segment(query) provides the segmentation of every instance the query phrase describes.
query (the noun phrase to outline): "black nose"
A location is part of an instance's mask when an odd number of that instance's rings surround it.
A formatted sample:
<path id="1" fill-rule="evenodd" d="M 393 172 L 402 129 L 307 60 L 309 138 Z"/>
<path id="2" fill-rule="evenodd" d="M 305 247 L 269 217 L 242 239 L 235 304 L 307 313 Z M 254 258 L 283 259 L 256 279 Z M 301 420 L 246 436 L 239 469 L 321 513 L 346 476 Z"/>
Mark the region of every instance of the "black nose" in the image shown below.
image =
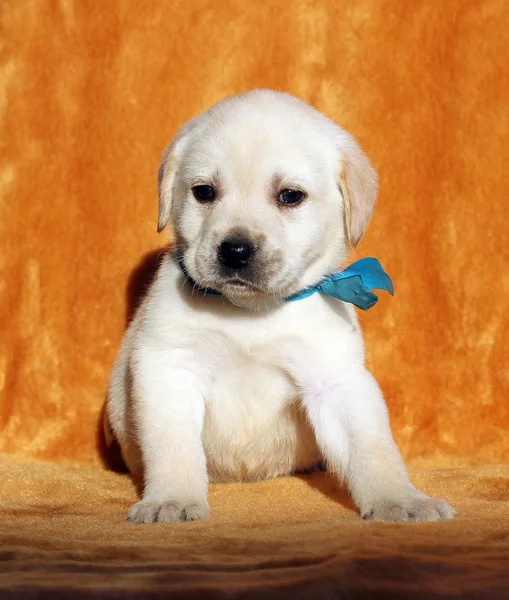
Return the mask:
<path id="1" fill-rule="evenodd" d="M 226 267 L 235 270 L 240 270 L 246 267 L 252 259 L 255 252 L 255 246 L 250 240 L 239 237 L 234 237 L 224 240 L 220 245 L 218 254 L 220 262 Z"/>

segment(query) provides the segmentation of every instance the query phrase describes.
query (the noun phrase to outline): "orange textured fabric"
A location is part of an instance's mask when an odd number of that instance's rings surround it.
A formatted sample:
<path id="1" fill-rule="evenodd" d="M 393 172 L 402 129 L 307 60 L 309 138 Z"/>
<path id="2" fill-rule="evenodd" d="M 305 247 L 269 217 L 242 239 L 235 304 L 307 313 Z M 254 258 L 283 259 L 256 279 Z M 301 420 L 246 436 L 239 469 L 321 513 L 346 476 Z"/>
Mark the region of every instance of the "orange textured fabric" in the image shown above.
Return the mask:
<path id="1" fill-rule="evenodd" d="M 122 521 L 126 510 L 137 497 L 128 477 L 102 470 L 31 463 L 19 464 L 6 460 L 0 467 L 1 488 L 0 553 L 0 598 L 25 597 L 62 598 L 174 597 L 195 598 L 374 598 L 453 598 L 506 599 L 508 587 L 509 537 L 506 491 L 509 485 L 509 467 L 489 466 L 442 470 L 413 470 L 413 479 L 423 491 L 447 497 L 460 513 L 459 519 L 436 523 L 392 524 L 360 520 L 330 475 L 284 478 L 253 484 L 212 485 L 210 491 L 211 519 L 184 524 L 137 526 Z"/>
<path id="2" fill-rule="evenodd" d="M 233 593 L 279 597 L 336 597 L 341 593 L 368 598 L 374 593 L 391 597 L 499 597 L 508 588 L 509 440 L 509 340 L 509 248 L 505 241 L 509 223 L 509 178 L 507 142 L 509 135 L 509 11 L 504 0 L 434 2 L 277 0 L 96 1 L 5 0 L 0 7 L 0 356 L 1 548 L 0 595 L 59 594 L 64 597 L 178 593 L 186 595 Z M 128 477 L 107 472 L 110 461 L 102 446 L 99 423 L 109 374 L 128 318 L 148 281 L 165 239 L 156 233 L 156 175 L 160 153 L 181 123 L 226 96 L 259 86 L 288 91 L 313 104 L 357 137 L 380 174 L 381 191 L 372 224 L 354 257 L 377 255 L 393 278 L 397 294 L 362 316 L 370 365 L 386 395 L 396 439 L 417 479 L 429 492 L 446 497 L 460 512 L 452 523 L 401 525 L 367 524 L 328 496 L 326 478 L 289 478 L 255 485 L 215 486 L 211 492 L 212 518 L 202 523 L 138 528 L 122 522 L 135 493 Z"/>

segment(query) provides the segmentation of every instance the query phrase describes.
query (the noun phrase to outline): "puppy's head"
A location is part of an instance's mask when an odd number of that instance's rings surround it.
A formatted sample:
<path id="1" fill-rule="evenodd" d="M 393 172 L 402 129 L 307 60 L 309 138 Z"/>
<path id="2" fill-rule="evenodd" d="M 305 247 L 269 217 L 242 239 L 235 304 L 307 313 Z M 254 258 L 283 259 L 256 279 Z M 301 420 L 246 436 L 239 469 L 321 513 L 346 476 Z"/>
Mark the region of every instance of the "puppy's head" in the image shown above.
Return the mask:
<path id="1" fill-rule="evenodd" d="M 352 137 L 307 104 L 287 94 L 264 90 L 258 90 L 228 98 L 184 125 L 164 154 L 159 173 L 159 232 L 173 219 L 177 245 L 189 275 L 201 286 L 218 290 L 235 304 L 246 305 L 287 296 L 336 271 L 344 259 L 349 245 L 356 246 L 366 229 L 374 207 L 377 189 L 376 175 L 368 160 Z"/>

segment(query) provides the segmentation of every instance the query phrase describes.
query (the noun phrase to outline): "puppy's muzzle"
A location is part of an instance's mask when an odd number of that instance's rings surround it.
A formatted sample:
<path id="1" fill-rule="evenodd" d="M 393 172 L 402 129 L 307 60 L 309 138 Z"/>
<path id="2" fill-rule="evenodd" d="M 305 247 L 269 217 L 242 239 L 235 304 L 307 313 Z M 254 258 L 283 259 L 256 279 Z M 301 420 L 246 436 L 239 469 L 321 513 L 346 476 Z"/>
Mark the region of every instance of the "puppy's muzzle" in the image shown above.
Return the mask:
<path id="1" fill-rule="evenodd" d="M 233 236 L 224 240 L 220 245 L 218 249 L 218 259 L 225 270 L 230 273 L 242 271 L 246 269 L 253 259 L 256 252 L 256 248 L 253 242 L 245 237 L 237 236 Z"/>

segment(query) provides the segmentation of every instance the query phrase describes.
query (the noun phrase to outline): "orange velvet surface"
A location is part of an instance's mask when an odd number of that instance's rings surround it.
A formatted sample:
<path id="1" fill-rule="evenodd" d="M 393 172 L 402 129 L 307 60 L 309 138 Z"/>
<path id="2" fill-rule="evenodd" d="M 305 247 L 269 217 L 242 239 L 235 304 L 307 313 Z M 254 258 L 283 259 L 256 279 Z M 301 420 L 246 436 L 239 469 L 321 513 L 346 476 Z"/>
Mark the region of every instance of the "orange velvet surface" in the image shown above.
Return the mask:
<path id="1" fill-rule="evenodd" d="M 1 4 L 0 119 L 0 449 L 4 461 L 0 483 L 2 556 L 18 560 L 10 589 L 21 591 L 18 574 L 36 564 L 33 586 L 44 589 L 82 565 L 90 594 L 98 593 L 117 550 L 117 589 L 136 590 L 163 568 L 190 575 L 185 590 L 199 584 L 188 571 L 190 561 L 215 574 L 214 565 L 241 562 L 252 575 L 252 591 L 280 577 L 264 567 L 292 558 L 295 578 L 324 578 L 323 594 L 342 589 L 351 570 L 383 591 L 396 576 L 395 560 L 411 566 L 444 593 L 464 581 L 488 590 L 484 572 L 503 582 L 502 556 L 507 550 L 508 531 L 501 514 L 509 514 L 509 409 L 508 394 L 509 248 L 505 238 L 509 222 L 509 114 L 509 12 L 505 0 L 432 2 L 278 0 L 172 1 L 6 0 Z M 375 216 L 356 256 L 377 255 L 394 279 L 397 294 L 362 316 L 370 365 L 386 395 L 397 441 L 411 467 L 422 473 L 422 483 L 460 509 L 458 521 L 433 525 L 388 526 L 364 523 L 301 480 L 290 479 L 250 486 L 217 487 L 212 490 L 212 520 L 197 524 L 134 529 L 121 521 L 135 494 L 127 477 L 106 472 L 109 461 L 100 442 L 99 420 L 109 374 L 125 325 L 166 240 L 156 233 L 156 172 L 161 151 L 181 123 L 225 96 L 257 86 L 290 91 L 315 105 L 358 138 L 380 174 L 381 191 Z M 8 589 L 9 567 L 5 561 L 0 589 Z M 360 550 L 363 542 L 374 547 L 368 558 Z M 227 580 L 227 569 L 214 580 L 216 587 Z M 419 588 L 410 579 L 398 593 Z"/>
<path id="2" fill-rule="evenodd" d="M 509 484 L 509 467 L 489 466 L 442 470 L 415 470 L 412 474 L 417 486 L 429 493 L 444 496 L 460 511 L 458 520 L 435 523 L 392 524 L 363 521 L 351 510 L 347 499 L 328 474 L 282 478 L 255 484 L 212 485 L 210 491 L 211 519 L 176 525 L 135 526 L 121 520 L 136 495 L 128 477 L 104 470 L 8 461 L 0 466 L 1 489 L 0 550 L 0 598 L 27 597 L 60 598 L 178 597 L 189 598 L 268 598 L 293 600 L 300 598 L 453 598 L 506 599 L 508 595 L 509 529 L 506 491 Z"/>

